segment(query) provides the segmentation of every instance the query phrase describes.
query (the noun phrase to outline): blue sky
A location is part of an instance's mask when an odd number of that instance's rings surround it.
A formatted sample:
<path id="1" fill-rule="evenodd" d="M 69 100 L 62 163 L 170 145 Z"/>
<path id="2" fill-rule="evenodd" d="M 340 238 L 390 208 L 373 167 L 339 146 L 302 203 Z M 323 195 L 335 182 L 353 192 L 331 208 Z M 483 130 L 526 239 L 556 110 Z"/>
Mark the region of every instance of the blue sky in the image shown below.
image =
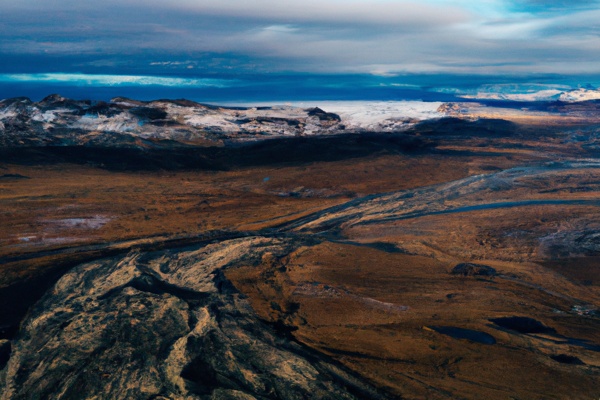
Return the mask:
<path id="1" fill-rule="evenodd" d="M 444 77 L 482 77 L 489 77 L 489 83 L 510 82 L 570 84 L 596 82 L 600 72 L 600 3 L 596 1 L 567 0 L 541 1 L 481 0 L 477 1 L 405 0 L 219 0 L 106 0 L 102 1 L 64 0 L 0 0 L 0 74 L 77 74 L 90 74 L 132 76 L 168 76 L 213 79 L 242 82 L 251 80 L 253 76 L 294 75 L 307 79 L 311 76 L 369 76 L 389 79 L 390 84 L 402 85 L 439 86 Z M 41 75 L 31 75 L 33 83 Z"/>

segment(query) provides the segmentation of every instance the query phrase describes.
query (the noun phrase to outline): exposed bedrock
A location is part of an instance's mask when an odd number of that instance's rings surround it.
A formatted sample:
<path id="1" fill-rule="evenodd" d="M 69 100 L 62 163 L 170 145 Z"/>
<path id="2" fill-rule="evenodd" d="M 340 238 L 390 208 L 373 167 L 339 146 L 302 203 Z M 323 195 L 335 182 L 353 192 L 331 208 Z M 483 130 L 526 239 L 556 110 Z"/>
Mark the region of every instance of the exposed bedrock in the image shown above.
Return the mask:
<path id="1" fill-rule="evenodd" d="M 464 276 L 481 276 L 492 277 L 497 274 L 495 269 L 489 266 L 484 265 L 480 264 L 470 263 L 461 263 L 452 268 L 451 274 L 455 275 Z"/>
<path id="2" fill-rule="evenodd" d="M 358 226 L 387 224 L 396 221 L 430 216 L 522 207 L 559 205 L 592 206 L 597 207 L 600 203 L 596 198 L 569 198 L 543 197 L 544 191 L 539 189 L 550 185 L 562 175 L 576 174 L 586 170 L 595 171 L 600 165 L 596 161 L 568 162 L 555 162 L 529 167 L 517 167 L 490 174 L 473 175 L 463 179 L 409 190 L 365 196 L 294 221 L 288 228 L 300 231 L 321 232 L 333 229 L 346 229 Z M 587 249 L 597 249 L 598 235 L 587 234 L 578 238 L 578 242 Z"/>
<path id="3" fill-rule="evenodd" d="M 81 399 L 85 398 L 130 399 L 168 398 L 173 399 L 295 399 L 316 398 L 329 399 L 382 398 L 371 387 L 287 337 L 285 333 L 259 320 L 249 304 L 223 276 L 222 269 L 235 264 L 253 265 L 267 252 L 279 258 L 293 250 L 293 243 L 285 240 L 255 237 L 227 241 L 192 250 L 149 253 L 132 253 L 126 256 L 106 259 L 78 266 L 64 276 L 30 311 L 12 345 L 10 359 L 1 373 L 1 399 Z"/>

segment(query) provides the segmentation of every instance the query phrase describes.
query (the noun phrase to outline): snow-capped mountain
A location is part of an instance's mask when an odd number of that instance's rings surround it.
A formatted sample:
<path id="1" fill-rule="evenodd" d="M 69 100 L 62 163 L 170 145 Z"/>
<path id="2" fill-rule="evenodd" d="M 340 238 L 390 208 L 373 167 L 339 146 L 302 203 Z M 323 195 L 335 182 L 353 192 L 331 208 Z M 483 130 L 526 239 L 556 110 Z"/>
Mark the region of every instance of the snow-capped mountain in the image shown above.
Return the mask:
<path id="1" fill-rule="evenodd" d="M 591 89 L 579 88 L 581 89 L 572 90 L 567 92 L 563 92 L 559 97 L 559 101 L 570 102 L 575 102 L 595 100 L 600 100 L 600 89 Z"/>
<path id="2" fill-rule="evenodd" d="M 129 144 L 140 145 L 140 141 L 171 140 L 185 144 L 208 145 L 219 145 L 227 141 L 241 142 L 276 137 L 323 135 L 352 132 L 391 132 L 404 130 L 425 119 L 443 117 L 437 110 L 441 103 L 406 102 L 340 103 L 327 103 L 327 107 L 337 109 L 340 114 L 325 111 L 314 104 L 304 103 L 293 105 L 249 107 L 226 107 L 201 104 L 186 100 L 161 100 L 146 102 L 117 97 L 108 102 L 101 102 L 72 100 L 56 95 L 51 95 L 38 102 L 33 102 L 27 98 L 15 98 L 0 101 L 0 146 L 76 145 L 101 145 L 105 146 Z"/>
<path id="3" fill-rule="evenodd" d="M 595 100 L 600 99 L 600 90 L 592 88 L 583 88 L 573 89 L 562 86 L 548 85 L 494 85 L 481 87 L 472 93 L 459 95 L 465 99 L 488 100 L 523 101 L 529 102 L 538 101 L 550 101 L 577 102 Z"/>

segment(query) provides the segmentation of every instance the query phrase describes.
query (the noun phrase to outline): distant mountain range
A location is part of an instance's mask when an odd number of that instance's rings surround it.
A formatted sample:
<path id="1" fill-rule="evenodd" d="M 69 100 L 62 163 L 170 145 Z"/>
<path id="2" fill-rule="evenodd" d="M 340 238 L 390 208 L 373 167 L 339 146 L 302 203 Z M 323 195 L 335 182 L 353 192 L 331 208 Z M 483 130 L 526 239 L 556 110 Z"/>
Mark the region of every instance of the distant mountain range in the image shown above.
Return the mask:
<path id="1" fill-rule="evenodd" d="M 121 97 L 114 98 L 110 102 L 68 99 L 59 95 L 51 95 L 36 103 L 25 97 L 0 100 L 0 146 L 67 146 L 80 145 L 105 147 L 133 145 L 139 147 L 150 146 L 158 141 L 171 141 L 183 145 L 206 146 L 221 146 L 227 143 L 239 143 L 278 137 L 289 137 L 368 132 L 396 132 L 405 130 L 424 120 L 444 117 L 438 110 L 442 103 L 408 102 L 330 102 L 325 104 L 341 111 L 328 112 L 310 103 L 291 105 L 247 107 L 231 107 L 202 104 L 187 100 L 160 100 L 144 102 Z"/>
<path id="2" fill-rule="evenodd" d="M 420 101 L 360 102 L 334 102 L 296 103 L 276 106 L 238 107 L 208 105 L 186 100 L 169 100 L 139 101 L 117 96 L 110 101 L 73 100 L 57 95 L 51 95 L 38 102 L 22 97 L 0 100 L 0 147 L 79 146 L 106 147 L 152 147 L 159 142 L 172 145 L 209 147 L 287 137 L 332 135 L 348 133 L 382 133 L 405 132 L 426 121 L 449 117 L 472 120 L 480 118 L 510 119 L 516 116 L 533 115 L 537 118 L 553 115 L 598 119 L 598 102 L 588 100 L 600 99 L 600 90 L 580 89 L 569 91 L 543 90 L 526 94 L 509 94 L 491 90 L 471 96 L 473 100 L 457 103 L 425 102 Z M 551 98 L 556 101 L 532 102 L 541 98 Z"/>
<path id="3" fill-rule="evenodd" d="M 473 94 L 468 94 L 460 96 L 466 99 L 489 100 L 527 101 L 550 101 L 577 102 L 595 100 L 600 100 L 600 90 L 596 89 L 582 88 L 567 90 L 562 90 L 555 88 L 535 88 L 523 91 L 508 91 L 501 87 L 487 87 Z"/>
<path id="4" fill-rule="evenodd" d="M 163 100 L 144 102 L 123 98 L 116 98 L 109 102 L 67 99 L 58 95 L 51 95 L 38 102 L 33 102 L 27 98 L 16 98 L 0 101 L 0 146 L 78 145 L 114 146 L 162 140 L 170 140 L 185 144 L 217 146 L 229 140 L 236 141 L 252 140 L 257 137 L 309 135 L 317 133 L 322 134 L 345 129 L 340 124 L 340 116 L 315 108 L 280 107 L 232 108 L 206 105 L 184 100 Z"/>

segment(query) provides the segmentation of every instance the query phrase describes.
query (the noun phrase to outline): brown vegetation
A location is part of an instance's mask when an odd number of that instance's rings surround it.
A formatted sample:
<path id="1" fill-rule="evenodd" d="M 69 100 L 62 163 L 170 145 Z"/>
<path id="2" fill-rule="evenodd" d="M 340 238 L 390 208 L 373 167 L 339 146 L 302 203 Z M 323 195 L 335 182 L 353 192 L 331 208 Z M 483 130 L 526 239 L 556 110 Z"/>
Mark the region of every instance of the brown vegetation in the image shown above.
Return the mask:
<path id="1" fill-rule="evenodd" d="M 459 398 L 550 398 L 597 399 L 600 379 L 600 321 L 594 311 L 600 306 L 599 273 L 596 250 L 576 246 L 598 228 L 597 205 L 586 204 L 547 204 L 430 215 L 365 223 L 359 218 L 341 224 L 338 232 L 318 235 L 319 230 L 298 230 L 295 235 L 315 240 L 280 258 L 266 252 L 260 262 L 227 269 L 226 276 L 249 300 L 259 316 L 306 345 L 325 354 L 397 397 L 438 399 Z M 367 195 L 412 189 L 521 166 L 567 158 L 590 151 L 565 141 L 562 135 L 521 139 L 436 137 L 435 150 L 414 153 L 381 151 L 344 159 L 242 166 L 226 170 L 114 171 L 78 164 L 52 164 L 45 165 L 1 164 L 1 174 L 26 176 L 31 179 L 0 179 L 0 255 L 2 262 L 2 289 L 39 276 L 58 263 L 96 257 L 103 253 L 87 246 L 111 244 L 112 251 L 125 251 L 142 243 L 181 239 L 186 244 L 216 231 L 258 232 Z M 514 186 L 493 188 L 445 202 L 448 206 L 520 200 L 600 200 L 600 169 L 585 169 L 519 178 Z M 525 316 L 553 329 L 553 333 L 518 332 L 492 323 L 491 318 Z M 455 265 L 467 262 L 490 266 L 498 273 L 492 276 L 451 274 Z M 445 335 L 439 327 L 455 327 L 493 336 L 495 344 Z"/>

